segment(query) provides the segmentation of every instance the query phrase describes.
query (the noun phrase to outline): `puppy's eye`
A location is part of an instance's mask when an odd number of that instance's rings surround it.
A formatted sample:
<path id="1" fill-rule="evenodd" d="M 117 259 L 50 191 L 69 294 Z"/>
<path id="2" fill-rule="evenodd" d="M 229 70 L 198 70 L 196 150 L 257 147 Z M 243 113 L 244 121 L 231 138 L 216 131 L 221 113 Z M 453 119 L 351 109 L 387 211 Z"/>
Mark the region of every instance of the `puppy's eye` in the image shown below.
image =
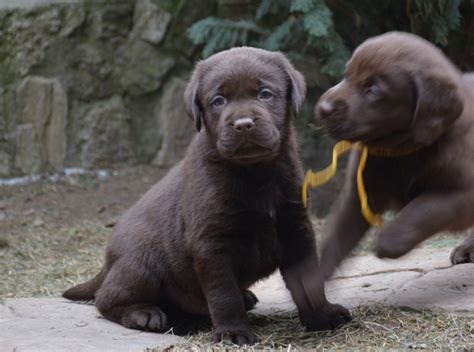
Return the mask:
<path id="1" fill-rule="evenodd" d="M 268 89 L 262 89 L 259 94 L 258 97 L 259 100 L 263 101 L 267 101 L 272 99 L 273 97 L 273 93 Z"/>
<path id="2" fill-rule="evenodd" d="M 216 95 L 211 102 L 211 106 L 216 108 L 219 107 L 220 107 L 226 104 L 226 100 L 223 96 L 219 95 Z"/>
<path id="3" fill-rule="evenodd" d="M 371 100 L 375 100 L 379 98 L 381 93 L 381 91 L 378 85 L 374 83 L 365 87 L 364 92 L 364 96 Z"/>

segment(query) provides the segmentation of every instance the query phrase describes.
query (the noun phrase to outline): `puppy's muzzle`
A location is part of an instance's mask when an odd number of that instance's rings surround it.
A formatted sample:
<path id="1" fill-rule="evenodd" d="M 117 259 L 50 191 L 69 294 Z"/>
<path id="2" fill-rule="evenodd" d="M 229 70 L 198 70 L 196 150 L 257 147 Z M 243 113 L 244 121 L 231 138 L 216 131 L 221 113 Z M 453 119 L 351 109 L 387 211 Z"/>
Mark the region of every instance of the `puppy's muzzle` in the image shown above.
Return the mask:
<path id="1" fill-rule="evenodd" d="M 255 118 L 249 117 L 240 117 L 231 123 L 231 124 L 237 132 L 244 132 L 244 133 L 254 128 L 255 126 Z"/>
<path id="2" fill-rule="evenodd" d="M 329 118 L 335 113 L 336 109 L 335 105 L 331 102 L 329 100 L 325 99 L 318 104 L 317 110 L 317 114 L 321 120 L 325 120 Z"/>

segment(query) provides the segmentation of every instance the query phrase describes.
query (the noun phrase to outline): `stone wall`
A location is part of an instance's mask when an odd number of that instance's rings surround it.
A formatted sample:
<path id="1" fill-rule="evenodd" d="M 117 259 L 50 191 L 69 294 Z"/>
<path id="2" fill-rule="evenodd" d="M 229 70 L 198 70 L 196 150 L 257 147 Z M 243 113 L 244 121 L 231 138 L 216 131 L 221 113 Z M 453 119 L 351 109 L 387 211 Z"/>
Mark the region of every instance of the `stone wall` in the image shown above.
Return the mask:
<path id="1" fill-rule="evenodd" d="M 200 6 L 196 7 L 194 1 L 176 0 L 57 1 L 51 0 L 0 1 L 0 178 L 55 171 L 69 166 L 106 167 L 123 163 L 142 162 L 168 167 L 179 159 L 193 133 L 193 125 L 185 116 L 182 97 L 185 85 L 198 52 L 187 39 L 185 31 L 188 26 L 200 18 L 210 15 L 215 6 L 214 1 L 199 1 Z"/>
<path id="2" fill-rule="evenodd" d="M 194 128 L 184 111 L 183 93 L 194 63 L 199 57 L 200 49 L 193 46 L 186 36 L 186 29 L 197 20 L 211 15 L 245 18 L 254 13 L 255 2 L 246 0 L 0 0 L 0 178 L 58 171 L 68 167 L 104 168 L 133 163 L 148 163 L 167 168 L 180 159 L 194 132 Z M 315 132 L 308 128 L 314 104 L 321 91 L 329 85 L 314 59 L 294 54 L 288 54 L 296 67 L 304 73 L 309 90 L 304 114 L 297 121 L 303 158 L 309 166 L 320 167 L 329 162 L 331 142 L 323 138 L 314 138 Z M 340 181 L 336 181 L 317 194 L 317 209 L 326 210 Z"/>

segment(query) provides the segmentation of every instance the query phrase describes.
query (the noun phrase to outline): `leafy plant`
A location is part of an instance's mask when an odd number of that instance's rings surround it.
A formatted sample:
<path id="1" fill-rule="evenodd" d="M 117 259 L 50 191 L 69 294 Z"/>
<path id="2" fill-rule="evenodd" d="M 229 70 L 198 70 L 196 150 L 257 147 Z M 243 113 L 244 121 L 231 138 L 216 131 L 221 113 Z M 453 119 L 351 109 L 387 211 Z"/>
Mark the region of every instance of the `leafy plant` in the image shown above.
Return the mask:
<path id="1" fill-rule="evenodd" d="M 342 73 L 344 64 L 355 47 L 368 37 L 391 30 L 400 30 L 409 31 L 419 34 L 441 46 L 447 47 L 450 42 L 457 44 L 457 50 L 449 50 L 455 56 L 463 57 L 462 63 L 466 69 L 474 67 L 474 0 L 382 0 L 378 1 L 364 0 L 355 1 L 345 0 L 261 0 L 254 8 L 253 18 L 249 20 L 209 17 L 194 23 L 188 30 L 188 35 L 194 44 L 202 45 L 202 56 L 206 57 L 218 51 L 239 45 L 250 45 L 273 50 L 290 51 L 308 55 L 319 60 L 322 66 L 321 71 L 336 80 Z"/>
<path id="2" fill-rule="evenodd" d="M 322 59 L 323 66 L 322 71 L 336 77 L 341 70 L 343 64 L 349 56 L 349 52 L 335 28 L 332 18 L 332 11 L 324 0 L 295 0 L 291 1 L 275 0 L 262 0 L 256 9 L 254 19 L 250 21 L 224 19 L 212 17 L 197 22 L 188 30 L 188 34 L 193 43 L 203 45 L 202 56 L 206 57 L 217 51 L 237 45 L 250 45 L 265 48 L 271 50 L 281 50 L 286 51 L 299 48 L 304 52 L 316 51 Z"/>

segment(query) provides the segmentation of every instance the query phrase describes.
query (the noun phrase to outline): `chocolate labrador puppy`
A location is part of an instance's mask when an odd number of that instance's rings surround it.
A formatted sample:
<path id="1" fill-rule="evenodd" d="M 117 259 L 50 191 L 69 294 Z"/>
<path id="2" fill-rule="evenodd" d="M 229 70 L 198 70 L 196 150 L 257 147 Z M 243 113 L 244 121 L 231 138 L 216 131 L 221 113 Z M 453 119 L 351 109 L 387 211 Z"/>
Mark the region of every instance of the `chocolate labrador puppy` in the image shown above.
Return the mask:
<path id="1" fill-rule="evenodd" d="M 96 307 L 105 318 L 130 328 L 161 332 L 169 329 L 176 310 L 187 313 L 210 316 L 214 327 L 213 341 L 229 340 L 240 345 L 253 343 L 257 340 L 250 329 L 246 311 L 255 305 L 257 298 L 247 288 L 279 268 L 298 308 L 302 322 L 311 330 L 332 329 L 350 319 L 349 313 L 343 306 L 330 304 L 325 298 L 322 279 L 318 276 L 318 264 L 314 234 L 311 223 L 301 201 L 302 167 L 298 158 L 293 120 L 303 104 L 306 89 L 304 79 L 282 54 L 246 47 L 224 51 L 198 63 L 185 93 L 187 111 L 199 132 L 188 148 L 185 158 L 154 186 L 120 219 L 107 246 L 105 265 L 94 279 L 65 291 L 63 296 L 72 300 L 95 300 Z M 319 286 L 312 292 L 303 288 L 304 275 L 313 276 Z"/>
<path id="2" fill-rule="evenodd" d="M 396 258 L 404 255 L 425 239 L 441 231 L 461 231 L 474 225 L 474 81 L 472 75 L 463 75 L 435 46 L 419 37 L 407 33 L 392 32 L 369 39 L 358 47 L 347 64 L 344 79 L 321 97 L 315 109 L 316 115 L 336 139 L 362 142 L 369 147 L 369 156 L 363 177 L 368 196 L 368 202 L 373 211 L 380 213 L 389 210 L 399 211 L 395 219 L 381 228 L 375 251 L 379 257 Z M 333 212 L 329 228 L 329 238 L 323 251 L 321 265 L 326 277 L 330 276 L 337 265 L 346 257 L 368 230 L 369 225 L 362 216 L 356 181 L 356 174 L 361 152 L 355 150 L 351 152 L 345 185 Z M 474 239 L 470 239 L 452 253 L 453 264 L 474 260 Z M 370 148 L 376 147 L 391 151 L 395 155 L 390 157 L 370 155 Z"/>

